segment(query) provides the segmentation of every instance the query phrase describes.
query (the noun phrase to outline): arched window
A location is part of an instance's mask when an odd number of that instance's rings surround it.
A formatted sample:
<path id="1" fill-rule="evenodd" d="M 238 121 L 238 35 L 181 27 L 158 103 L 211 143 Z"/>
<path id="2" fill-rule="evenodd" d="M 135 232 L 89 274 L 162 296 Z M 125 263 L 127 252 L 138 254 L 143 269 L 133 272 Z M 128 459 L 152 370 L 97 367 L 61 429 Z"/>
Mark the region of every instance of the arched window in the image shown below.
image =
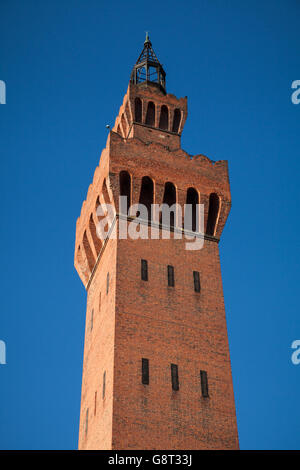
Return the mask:
<path id="1" fill-rule="evenodd" d="M 120 196 L 126 196 L 127 198 L 127 203 L 126 207 L 120 207 L 120 211 L 123 212 L 127 211 L 126 212 L 127 215 L 128 213 L 131 202 L 131 179 L 130 174 L 126 171 L 121 171 L 119 175 L 120 192 Z"/>
<path id="2" fill-rule="evenodd" d="M 180 109 L 176 108 L 174 112 L 173 124 L 172 131 L 178 133 L 179 128 L 181 119 L 181 113 Z"/>
<path id="3" fill-rule="evenodd" d="M 169 123 L 168 110 L 167 106 L 163 105 L 161 108 L 160 119 L 159 124 L 159 128 L 163 130 L 168 130 L 169 126 Z"/>
<path id="4" fill-rule="evenodd" d="M 89 227 L 92 238 L 97 255 L 99 254 L 101 247 L 101 242 L 96 232 L 96 227 L 93 219 L 93 215 L 91 213 L 89 223 Z"/>
<path id="5" fill-rule="evenodd" d="M 140 194 L 139 203 L 145 205 L 148 211 L 148 219 L 151 220 L 151 205 L 153 204 L 154 196 L 154 186 L 153 182 L 151 178 L 145 175 L 142 179 L 141 189 Z"/>
<path id="6" fill-rule="evenodd" d="M 206 229 L 206 233 L 209 235 L 215 235 L 217 219 L 219 212 L 220 201 L 218 195 L 215 193 L 211 193 L 209 199 L 209 208 L 207 222 Z"/>
<path id="7" fill-rule="evenodd" d="M 129 107 L 128 100 L 126 103 L 125 110 L 125 114 L 127 119 L 127 123 L 128 121 L 130 124 L 131 120 Z"/>
<path id="8" fill-rule="evenodd" d="M 99 215 L 97 210 L 100 205 L 101 207 L 100 199 L 98 195 L 95 207 L 96 213 L 96 214 L 98 221 L 100 221 L 102 217 L 102 216 Z"/>
<path id="9" fill-rule="evenodd" d="M 126 120 L 124 114 L 122 114 L 121 121 L 122 126 L 124 135 L 125 138 L 127 135 L 127 125 Z"/>
<path id="10" fill-rule="evenodd" d="M 140 98 L 135 98 L 135 121 L 138 122 L 142 122 L 142 102 Z"/>
<path id="11" fill-rule="evenodd" d="M 155 106 L 153 102 L 151 100 L 148 104 L 146 118 L 146 122 L 144 122 L 148 125 L 153 126 L 155 125 Z"/>
<path id="12" fill-rule="evenodd" d="M 110 204 L 110 199 L 107 187 L 107 182 L 106 177 L 103 182 L 102 189 L 102 193 L 104 198 L 105 204 Z"/>
<path id="13" fill-rule="evenodd" d="M 86 231 L 84 233 L 83 240 L 83 244 L 87 260 L 90 271 L 92 271 L 95 263 L 95 259 L 90 246 L 87 236 Z"/>
<path id="14" fill-rule="evenodd" d="M 168 205 L 170 207 L 174 204 L 176 203 L 176 189 L 173 183 L 168 181 L 165 185 L 163 199 L 163 203 Z M 175 222 L 175 215 L 173 211 L 170 214 L 170 226 L 174 228 Z M 160 224 L 162 221 L 162 214 L 160 214 Z"/>
<path id="15" fill-rule="evenodd" d="M 199 219 L 197 222 L 197 213 L 198 209 L 197 205 L 199 204 L 199 197 L 198 193 L 195 189 L 190 187 L 187 191 L 186 204 L 190 207 L 186 208 L 186 210 L 184 224 L 185 229 L 194 231 L 198 231 L 199 229 Z M 198 220 L 199 218 L 199 211 L 198 213 Z"/>
<path id="16" fill-rule="evenodd" d="M 107 182 L 106 178 L 105 178 L 102 185 L 101 194 L 102 192 L 101 203 L 99 197 L 97 198 L 96 207 L 96 213 L 98 217 L 98 221 L 100 222 L 101 221 L 106 217 L 109 212 L 108 213 L 108 208 L 110 203 L 110 199 L 107 187 Z M 109 221 L 107 218 L 107 222 L 106 225 L 102 228 L 104 232 L 100 231 L 99 233 L 97 232 L 98 235 L 101 239 L 108 230 Z M 99 209 L 97 207 L 101 206 Z"/>
<path id="17" fill-rule="evenodd" d="M 87 268 L 86 263 L 84 263 L 81 245 L 78 246 L 77 255 L 77 262 L 79 266 L 80 270 L 80 271 L 84 279 L 85 285 L 88 281 L 89 277 L 89 273 L 87 272 Z"/>

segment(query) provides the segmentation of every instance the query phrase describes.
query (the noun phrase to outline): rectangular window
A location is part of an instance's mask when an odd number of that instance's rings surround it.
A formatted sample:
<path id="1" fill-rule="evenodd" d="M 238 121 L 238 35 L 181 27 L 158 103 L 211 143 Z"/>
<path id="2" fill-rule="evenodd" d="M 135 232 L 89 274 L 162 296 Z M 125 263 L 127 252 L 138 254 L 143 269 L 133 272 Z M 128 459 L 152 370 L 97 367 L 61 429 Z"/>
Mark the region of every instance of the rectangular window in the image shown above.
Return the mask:
<path id="1" fill-rule="evenodd" d="M 94 314 L 94 310 L 93 308 L 91 312 L 90 327 L 90 331 L 94 330 L 93 329 L 93 320 Z"/>
<path id="2" fill-rule="evenodd" d="M 85 434 L 87 437 L 88 429 L 88 415 L 89 409 L 87 409 L 86 412 L 85 427 Z"/>
<path id="3" fill-rule="evenodd" d="M 207 372 L 203 370 L 200 370 L 201 389 L 201 390 L 203 398 L 204 397 L 209 397 L 208 391 L 208 387 Z"/>
<path id="4" fill-rule="evenodd" d="M 108 295 L 109 289 L 109 273 L 107 273 L 107 277 L 106 288 L 106 292 Z"/>
<path id="5" fill-rule="evenodd" d="M 171 374 L 172 386 L 172 390 L 177 391 L 179 390 L 179 386 L 178 371 L 178 366 L 175 364 L 171 364 Z"/>
<path id="6" fill-rule="evenodd" d="M 96 415 L 97 401 L 97 391 L 95 391 L 94 406 L 94 415 Z"/>
<path id="7" fill-rule="evenodd" d="M 167 266 L 168 280 L 168 286 L 173 287 L 174 287 L 175 284 L 174 279 L 174 267 L 170 265 Z"/>
<path id="8" fill-rule="evenodd" d="M 102 395 L 103 399 L 105 398 L 105 394 L 106 382 L 106 371 L 104 371 L 103 376 L 103 386 Z"/>
<path id="9" fill-rule="evenodd" d="M 149 385 L 149 360 L 145 358 L 142 358 L 142 384 L 147 385 Z"/>
<path id="10" fill-rule="evenodd" d="M 200 292 L 201 287 L 200 284 L 200 275 L 198 271 L 193 271 L 194 287 L 194 291 L 196 292 Z"/>
<path id="11" fill-rule="evenodd" d="M 141 279 L 144 281 L 148 281 L 148 267 L 147 260 L 143 260 L 142 258 L 141 263 Z"/>

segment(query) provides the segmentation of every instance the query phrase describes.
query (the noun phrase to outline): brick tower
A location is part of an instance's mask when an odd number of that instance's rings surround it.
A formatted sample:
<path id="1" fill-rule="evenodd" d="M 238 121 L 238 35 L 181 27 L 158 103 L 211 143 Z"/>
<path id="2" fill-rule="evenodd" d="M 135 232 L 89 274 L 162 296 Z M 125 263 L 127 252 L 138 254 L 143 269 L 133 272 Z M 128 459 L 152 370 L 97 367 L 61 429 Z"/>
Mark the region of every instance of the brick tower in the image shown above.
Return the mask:
<path id="1" fill-rule="evenodd" d="M 178 98 L 166 92 L 165 73 L 152 48 L 150 40 L 147 36 L 143 50 L 132 72 L 129 86 L 113 128 L 110 132 L 76 226 L 75 266 L 87 292 L 87 306 L 79 438 L 79 449 L 238 449 L 238 438 L 220 265 L 218 243 L 231 206 L 227 161 L 213 161 L 201 154 L 192 156 L 181 149 L 181 135 L 187 115 L 187 98 Z M 168 232 L 170 237 L 162 240 L 162 220 L 157 219 L 159 239 L 123 238 L 118 237 L 120 224 L 135 224 L 138 219 L 129 216 L 119 202 L 119 195 L 128 196 L 128 205 L 142 203 L 148 208 L 152 203 L 173 205 L 176 201 L 181 207 L 190 203 L 194 210 L 199 203 L 204 205 L 204 234 L 196 236 L 202 238 L 203 248 L 195 251 L 186 249 L 185 231 L 199 229 L 194 226 L 181 228 L 181 212 L 175 212 Z M 108 203 L 115 207 L 115 216 L 111 219 L 110 234 L 104 241 L 99 238 L 97 228 L 107 211 Z M 150 230 L 148 219 L 143 219 L 144 228 Z M 98 206 L 104 211 L 99 215 Z M 184 236 L 176 239 L 179 232 Z"/>

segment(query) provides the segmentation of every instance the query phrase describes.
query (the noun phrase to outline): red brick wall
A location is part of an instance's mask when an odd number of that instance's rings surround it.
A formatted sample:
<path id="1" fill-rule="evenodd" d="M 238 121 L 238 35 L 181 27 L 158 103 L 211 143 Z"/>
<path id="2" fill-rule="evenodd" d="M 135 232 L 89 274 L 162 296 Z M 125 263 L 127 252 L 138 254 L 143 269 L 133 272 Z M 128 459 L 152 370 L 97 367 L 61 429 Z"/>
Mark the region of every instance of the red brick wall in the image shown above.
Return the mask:
<path id="1" fill-rule="evenodd" d="M 79 437 L 79 449 L 110 449 L 112 440 L 113 383 L 115 335 L 115 300 L 116 278 L 116 252 L 117 246 L 116 241 L 110 240 L 107 244 L 99 263 L 98 268 L 88 290 L 84 354 L 81 407 Z M 102 398 L 103 382 L 103 371 L 106 371 L 105 399 Z M 87 436 L 85 430 L 85 420 L 87 407 L 89 409 L 88 426 Z M 93 329 L 90 331 L 91 313 L 94 308 Z M 107 272 L 109 275 L 109 290 L 106 294 Z M 95 393 L 97 391 L 96 414 L 94 414 L 95 408 Z"/>
<path id="2" fill-rule="evenodd" d="M 203 249 L 196 253 L 184 250 L 184 241 L 143 240 L 135 241 L 123 240 L 118 243 L 117 263 L 116 318 L 114 377 L 113 449 L 208 449 L 217 448 L 230 449 L 238 447 L 238 442 L 231 372 L 226 326 L 218 248 L 217 243 L 206 241 Z M 142 385 L 141 379 L 141 358 L 149 358 L 150 385 Z M 176 392 L 172 391 L 170 363 L 178 364 L 180 389 Z M 208 375 L 209 398 L 201 398 L 200 370 L 206 370 Z M 167 264 L 173 265 L 175 269 L 175 287 L 167 287 Z M 148 282 L 142 281 L 140 273 L 141 258 L 148 260 Z M 201 293 L 194 293 L 193 270 L 200 272 L 201 284 Z"/>
<path id="3" fill-rule="evenodd" d="M 238 448 L 238 440 L 218 248 L 218 242 L 230 210 L 231 202 L 227 161 L 214 162 L 202 155 L 191 156 L 180 148 L 180 137 L 187 113 L 186 98 L 177 99 L 174 95 L 165 95 L 156 89 L 129 85 L 114 128 L 110 133 L 76 225 L 75 266 L 88 292 L 79 445 L 80 449 L 157 449 Z M 162 203 L 165 182 L 172 182 L 176 188 L 178 202 L 182 205 L 186 202 L 186 194 L 189 187 L 195 187 L 205 208 L 205 226 L 207 218 L 209 195 L 215 191 L 220 198 L 220 209 L 215 237 L 207 237 L 203 248 L 198 251 L 186 251 L 185 240 L 111 240 L 107 243 L 95 241 L 94 226 L 98 220 L 96 209 L 98 199 L 115 204 L 118 212 L 119 172 L 126 169 L 132 177 L 132 203 L 138 203 L 142 177 L 150 176 L 154 183 L 154 203 Z M 153 99 L 156 105 L 156 126 L 159 121 L 159 110 L 163 103 L 170 108 L 170 128 L 167 132 L 134 121 L 134 98 L 140 96 L 144 104 Z M 142 385 L 141 379 L 141 357 L 150 359 L 150 385 Z M 172 391 L 170 363 L 178 364 L 180 388 L 178 392 Z M 183 113 L 178 133 L 171 133 L 171 117 L 176 107 Z M 200 369 L 208 372 L 209 398 L 201 397 Z M 167 287 L 167 264 L 175 267 L 175 288 Z M 141 281 L 141 258 L 148 260 L 149 282 Z M 194 293 L 193 270 L 201 272 L 201 293 Z M 103 373 L 106 369 L 106 397 L 102 399 Z M 106 273 L 110 272 L 110 289 L 106 295 Z M 88 431 L 85 435 L 85 415 L 89 408 Z M 92 307 L 94 311 L 93 331 L 89 331 Z M 95 391 L 97 395 L 96 415 L 94 415 Z M 99 311 L 99 296 L 101 291 L 101 307 Z"/>

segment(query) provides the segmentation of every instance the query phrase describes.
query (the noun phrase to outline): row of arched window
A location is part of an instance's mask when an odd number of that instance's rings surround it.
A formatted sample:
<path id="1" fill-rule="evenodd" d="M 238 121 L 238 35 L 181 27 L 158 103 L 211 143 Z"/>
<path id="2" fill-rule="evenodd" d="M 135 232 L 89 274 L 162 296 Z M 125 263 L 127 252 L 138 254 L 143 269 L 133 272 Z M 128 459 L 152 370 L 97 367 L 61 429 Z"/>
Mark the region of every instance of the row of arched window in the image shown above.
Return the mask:
<path id="1" fill-rule="evenodd" d="M 166 105 L 162 105 L 160 109 L 159 125 L 157 126 L 161 129 L 171 131 L 175 133 L 178 133 L 181 120 L 181 110 L 177 108 L 174 111 L 173 121 L 170 130 L 169 127 L 169 110 Z M 146 115 L 145 120 L 145 124 L 151 126 L 155 127 L 155 105 L 153 101 L 149 101 L 147 105 Z M 143 104 L 141 99 L 137 97 L 135 100 L 135 121 L 141 123 L 142 121 L 142 108 Z"/>
<path id="2" fill-rule="evenodd" d="M 102 217 L 97 216 L 97 208 L 103 205 L 104 202 L 104 207 L 111 203 L 111 199 L 109 195 L 106 178 L 104 179 L 101 190 L 101 196 L 98 196 L 96 202 L 94 210 L 90 215 L 89 223 L 88 227 L 84 232 L 82 242 L 78 247 L 77 254 L 77 260 L 78 264 L 81 268 L 82 275 L 86 282 L 87 282 L 95 264 L 103 243 L 100 239 L 97 233 L 96 225 Z"/>
<path id="3" fill-rule="evenodd" d="M 97 198 L 94 213 L 90 215 L 88 228 L 84 231 L 82 243 L 79 246 L 77 252 L 77 261 L 82 271 L 83 276 L 87 282 L 90 274 L 92 271 L 102 246 L 103 241 L 99 239 L 96 228 L 96 223 L 102 218 L 95 215 L 98 207 L 104 203 L 104 205 L 110 204 L 110 197 L 108 192 L 106 179 L 104 180 L 101 191 L 101 196 Z M 206 227 L 205 231 L 207 235 L 215 236 L 220 209 L 220 197 L 215 193 L 211 193 L 209 199 L 209 205 Z M 148 176 L 143 176 L 141 183 L 139 198 L 139 203 L 144 205 L 147 209 L 149 219 L 151 219 L 151 207 L 154 202 L 154 181 Z M 195 188 L 191 187 L 187 189 L 185 203 L 191 205 L 192 215 L 190 222 L 185 221 L 184 228 L 188 230 L 199 231 L 197 225 L 199 217 L 197 219 L 197 204 L 201 204 L 198 191 Z M 126 171 L 121 171 L 119 175 L 120 195 L 127 196 L 127 215 L 131 204 L 132 194 L 132 179 L 130 174 Z M 171 182 L 166 182 L 164 186 L 163 198 L 162 202 L 170 207 L 177 202 L 177 191 L 175 185 Z M 182 226 L 175 221 L 176 216 L 172 210 L 170 213 L 170 227 Z M 160 213 L 160 222 L 162 222 L 162 216 Z"/>
<path id="4" fill-rule="evenodd" d="M 220 206 L 220 197 L 215 193 L 211 193 L 209 199 L 209 206 L 206 227 L 206 234 L 213 236 L 215 235 Z M 147 207 L 149 219 L 151 219 L 151 206 L 154 202 L 154 184 L 152 179 L 146 175 L 142 179 L 139 199 L 139 203 Z M 185 226 L 186 229 L 194 231 L 199 230 L 197 226 L 197 204 L 200 204 L 199 195 L 198 191 L 195 188 L 191 187 L 187 189 L 186 198 L 186 204 L 191 205 L 192 217 L 189 226 Z M 120 196 L 127 196 L 127 214 L 131 203 L 131 175 L 126 171 L 121 171 L 119 175 L 120 192 Z M 171 182 L 166 182 L 164 188 L 163 200 L 162 202 L 170 207 L 177 202 L 177 193 L 175 185 Z M 176 225 L 173 212 L 170 213 L 170 224 L 173 228 Z"/>

